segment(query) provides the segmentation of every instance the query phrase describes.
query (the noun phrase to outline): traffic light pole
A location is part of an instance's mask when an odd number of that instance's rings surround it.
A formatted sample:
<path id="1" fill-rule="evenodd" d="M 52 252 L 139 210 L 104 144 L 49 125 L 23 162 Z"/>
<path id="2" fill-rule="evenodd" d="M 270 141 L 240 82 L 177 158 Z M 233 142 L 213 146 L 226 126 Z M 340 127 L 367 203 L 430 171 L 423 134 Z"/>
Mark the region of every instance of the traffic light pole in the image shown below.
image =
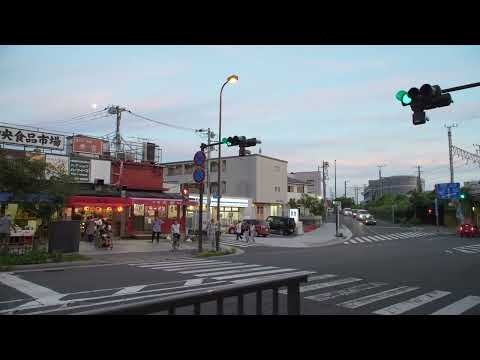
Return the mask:
<path id="1" fill-rule="evenodd" d="M 480 82 L 476 82 L 478 83 L 473 83 L 465 85 L 454 87 L 446 89 L 442 89 L 441 93 L 447 93 L 455 91 L 457 91 L 461 90 L 475 87 L 479 87 L 480 86 Z"/>
<path id="2" fill-rule="evenodd" d="M 198 249 L 199 253 L 203 251 L 203 199 L 204 187 L 204 183 L 200 183 L 200 188 L 199 203 L 200 201 L 199 208 L 199 236 Z"/>
<path id="3" fill-rule="evenodd" d="M 439 199 L 435 198 L 435 210 L 436 222 L 437 234 L 439 231 L 439 219 L 438 204 L 438 200 Z"/>

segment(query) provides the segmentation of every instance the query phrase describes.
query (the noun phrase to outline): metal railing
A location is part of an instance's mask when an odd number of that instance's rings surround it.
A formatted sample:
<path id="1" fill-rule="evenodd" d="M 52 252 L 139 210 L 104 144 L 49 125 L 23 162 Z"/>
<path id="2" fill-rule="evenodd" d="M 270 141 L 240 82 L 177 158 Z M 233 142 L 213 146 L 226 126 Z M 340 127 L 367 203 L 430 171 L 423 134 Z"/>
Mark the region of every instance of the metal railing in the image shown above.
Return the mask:
<path id="1" fill-rule="evenodd" d="M 263 279 L 241 284 L 225 285 L 216 287 L 212 289 L 202 289 L 195 293 L 170 296 L 159 299 L 143 301 L 130 304 L 126 304 L 100 309 L 91 310 L 72 314 L 75 315 L 142 315 L 159 313 L 164 311 L 168 311 L 168 315 L 175 315 L 177 308 L 189 306 L 193 306 L 193 315 L 201 315 L 201 304 L 216 301 L 216 315 L 224 315 L 224 298 L 237 297 L 237 315 L 244 315 L 244 295 L 254 293 L 256 294 L 256 315 L 263 315 L 262 296 L 264 290 L 273 290 L 273 304 L 272 315 L 279 315 L 279 288 L 287 287 L 287 315 L 300 315 L 300 283 L 307 282 L 308 275 L 312 272 L 304 271 L 300 271 L 284 275 L 276 275 Z"/>

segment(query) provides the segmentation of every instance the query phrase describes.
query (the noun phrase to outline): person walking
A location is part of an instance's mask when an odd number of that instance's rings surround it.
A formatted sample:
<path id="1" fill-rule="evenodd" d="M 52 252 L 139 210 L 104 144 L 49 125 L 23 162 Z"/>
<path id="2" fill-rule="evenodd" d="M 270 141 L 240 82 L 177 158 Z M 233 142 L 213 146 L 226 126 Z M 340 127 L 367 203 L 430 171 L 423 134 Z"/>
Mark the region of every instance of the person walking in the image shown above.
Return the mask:
<path id="1" fill-rule="evenodd" d="M 88 217 L 87 219 L 86 226 L 86 230 L 87 238 L 89 242 L 93 242 L 95 233 L 96 231 L 96 224 L 91 217 Z"/>
<path id="2" fill-rule="evenodd" d="M 237 242 L 240 238 L 241 241 L 243 239 L 242 234 L 243 234 L 242 227 L 242 223 L 240 222 L 239 221 L 236 225 L 236 238 Z"/>
<path id="3" fill-rule="evenodd" d="M 161 227 L 162 223 L 161 219 L 157 216 L 154 221 L 152 228 L 152 244 L 154 241 L 154 237 L 156 236 L 157 243 L 159 243 L 159 239 L 161 231 Z"/>
<path id="4" fill-rule="evenodd" d="M 0 220 L 0 245 L 1 247 L 6 246 L 4 247 L 8 246 L 10 238 L 10 230 L 13 230 L 15 233 L 15 228 L 13 225 L 12 219 L 10 214 L 8 214 L 3 216 Z"/>
<path id="5" fill-rule="evenodd" d="M 250 227 L 248 223 L 246 223 L 246 225 L 244 233 L 246 242 L 249 243 L 250 241 Z"/>
<path id="6" fill-rule="evenodd" d="M 255 225 L 253 224 L 251 224 L 249 228 L 250 232 L 249 234 L 250 236 L 250 240 L 254 243 L 255 243 L 256 229 Z"/>
<path id="7" fill-rule="evenodd" d="M 172 244 L 173 250 L 175 250 L 179 247 L 180 235 L 180 224 L 178 224 L 176 220 L 175 220 L 173 224 L 171 226 L 172 240 Z"/>

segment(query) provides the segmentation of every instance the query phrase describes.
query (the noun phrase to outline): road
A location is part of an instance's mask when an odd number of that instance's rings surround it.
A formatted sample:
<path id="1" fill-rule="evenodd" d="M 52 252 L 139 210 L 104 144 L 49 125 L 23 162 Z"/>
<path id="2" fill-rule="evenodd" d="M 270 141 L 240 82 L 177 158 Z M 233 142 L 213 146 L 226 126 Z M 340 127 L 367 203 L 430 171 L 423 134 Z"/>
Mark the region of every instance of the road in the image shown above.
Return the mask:
<path id="1" fill-rule="evenodd" d="M 342 220 L 353 232 L 352 240 L 364 240 L 353 242 L 342 242 L 331 246 L 304 248 L 282 248 L 258 246 L 243 248 L 243 255 L 203 259 L 181 258 L 166 261 L 74 267 L 54 270 L 22 271 L 11 273 L 0 273 L 0 312 L 6 314 L 14 310 L 21 314 L 55 314 L 74 313 L 90 309 L 175 294 L 192 292 L 225 284 L 240 283 L 256 278 L 302 270 L 311 271 L 308 283 L 301 286 L 302 314 L 380 314 L 384 315 L 417 314 L 480 314 L 480 239 L 463 239 L 453 235 L 438 235 L 433 232 L 411 230 L 382 223 L 367 227 L 347 218 Z M 247 297 L 245 305 L 247 314 L 255 314 L 255 297 Z M 236 300 L 232 299 L 225 302 L 225 314 L 235 314 Z M 267 292 L 263 298 L 266 313 L 271 312 L 271 298 Z M 214 305 L 207 305 L 201 309 L 207 314 L 215 312 Z M 285 294 L 281 294 L 280 308 L 285 312 Z M 184 309 L 181 313 L 190 314 L 192 309 Z"/>

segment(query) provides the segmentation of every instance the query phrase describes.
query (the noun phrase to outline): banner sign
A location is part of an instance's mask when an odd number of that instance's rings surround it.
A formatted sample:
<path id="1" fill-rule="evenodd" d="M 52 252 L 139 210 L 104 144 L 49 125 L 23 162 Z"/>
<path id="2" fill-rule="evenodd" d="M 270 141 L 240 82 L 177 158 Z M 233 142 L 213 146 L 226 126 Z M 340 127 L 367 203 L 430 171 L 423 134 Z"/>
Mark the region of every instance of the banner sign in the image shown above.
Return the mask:
<path id="1" fill-rule="evenodd" d="M 65 136 L 56 134 L 35 131 L 4 126 L 0 126 L 0 143 L 12 144 L 15 145 L 39 147 L 57 150 L 64 150 L 65 144 Z"/>
<path id="2" fill-rule="evenodd" d="M 105 141 L 99 139 L 82 136 L 75 136 L 73 139 L 73 152 L 84 153 L 88 153 L 98 155 L 102 155 L 104 151 L 104 146 Z"/>
<path id="3" fill-rule="evenodd" d="M 436 193 L 438 198 L 441 199 L 459 199 L 460 197 L 460 183 L 443 183 L 441 184 L 436 184 L 435 187 Z"/>
<path id="4" fill-rule="evenodd" d="M 50 165 L 53 169 L 52 168 L 53 171 L 58 173 L 69 174 L 69 158 L 66 156 L 57 155 L 51 154 L 46 154 L 46 163 Z M 51 176 L 51 172 L 50 169 L 46 169 L 46 177 L 48 180 Z"/>
<path id="5" fill-rule="evenodd" d="M 74 177 L 75 181 L 82 182 L 89 182 L 90 178 L 90 161 L 88 160 L 70 159 L 70 175 Z"/>

